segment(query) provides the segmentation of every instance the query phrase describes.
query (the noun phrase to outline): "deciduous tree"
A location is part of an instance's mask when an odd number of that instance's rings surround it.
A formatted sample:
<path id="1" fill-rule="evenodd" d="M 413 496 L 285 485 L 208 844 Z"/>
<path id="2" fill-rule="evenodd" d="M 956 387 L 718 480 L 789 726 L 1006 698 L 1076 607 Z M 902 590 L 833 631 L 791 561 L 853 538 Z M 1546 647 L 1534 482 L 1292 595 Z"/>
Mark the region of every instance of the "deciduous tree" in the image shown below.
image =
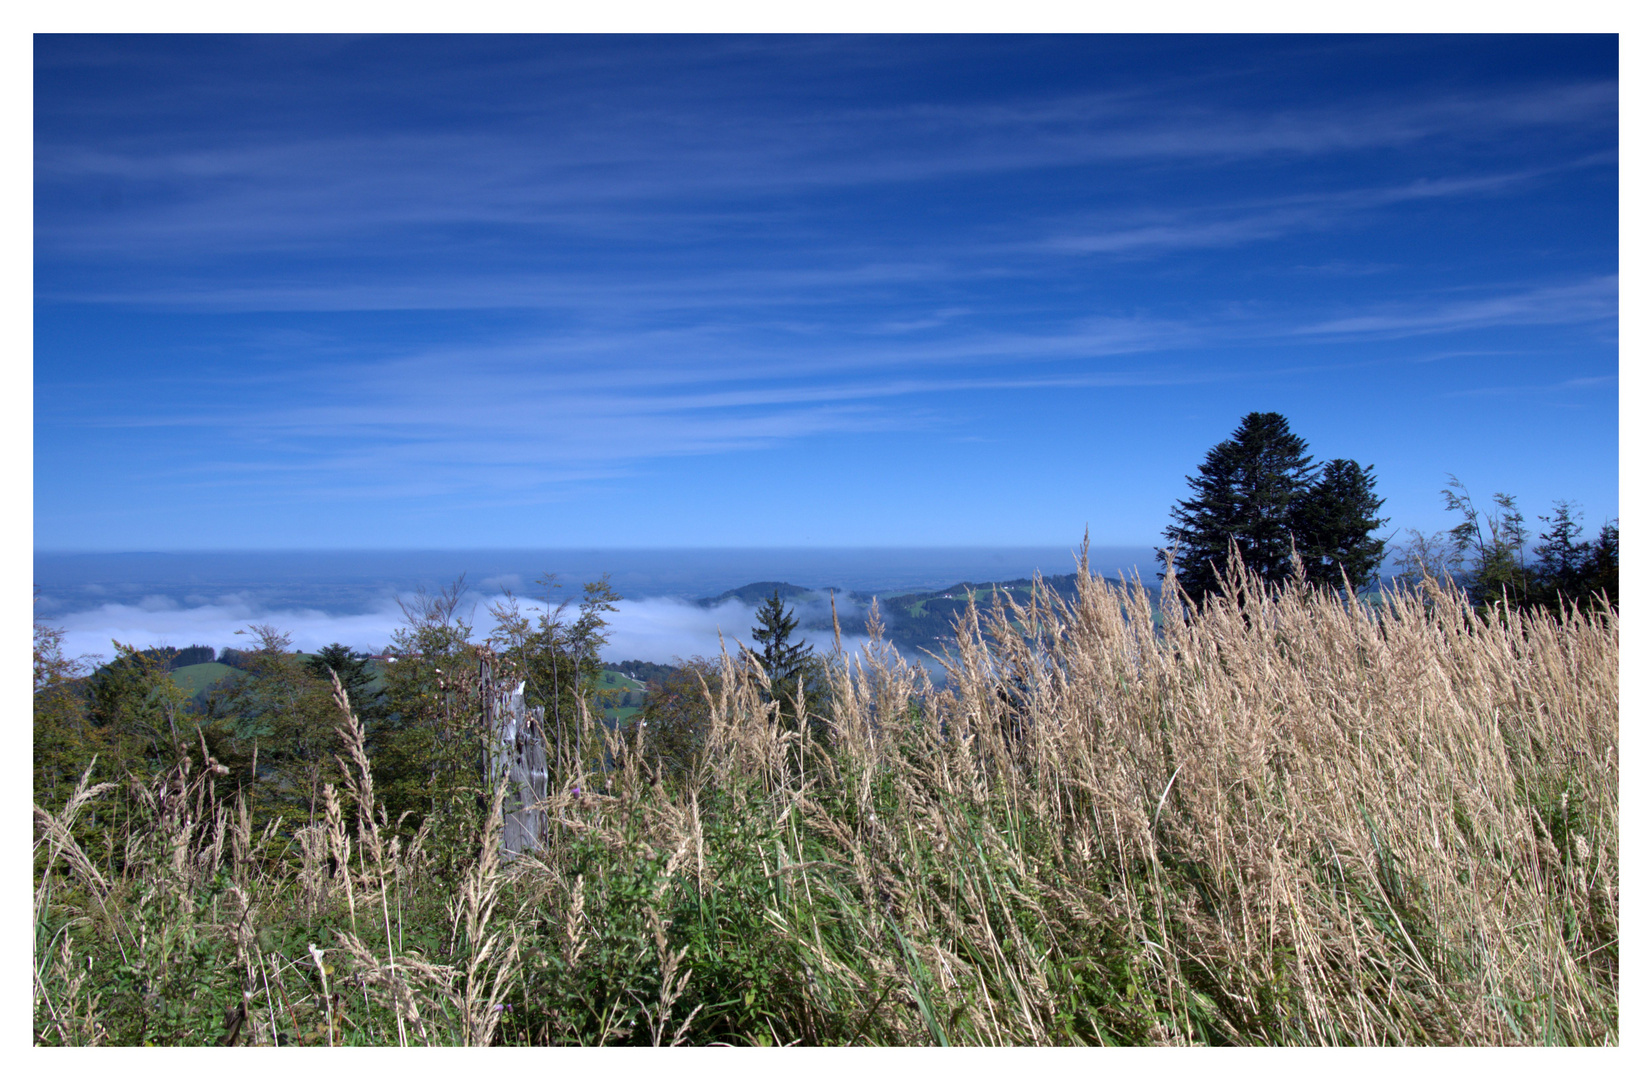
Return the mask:
<path id="1" fill-rule="evenodd" d="M 108 759 L 109 747 L 101 732 L 87 717 L 85 694 L 86 662 L 63 655 L 65 631 L 36 620 L 33 629 L 33 726 L 34 802 L 42 806 L 58 806 L 96 756 L 102 755 L 101 780 L 119 776 L 119 762 Z"/>
<path id="2" fill-rule="evenodd" d="M 650 683 L 641 711 L 632 723 L 641 726 L 641 741 L 647 759 L 665 778 L 679 781 L 693 774 L 701 758 L 711 728 L 711 705 L 706 693 L 716 694 L 721 689 L 721 664 L 703 657 L 695 657 L 689 660 L 680 660 L 659 679 Z M 626 732 L 628 741 L 635 739 L 637 731 Z"/>
<path id="3" fill-rule="evenodd" d="M 324 807 L 323 784 L 339 782 L 336 759 L 338 710 L 332 699 L 330 676 L 319 674 L 292 651 L 291 636 L 271 625 L 259 624 L 237 632 L 256 638 L 257 648 L 246 652 L 241 674 L 210 694 L 208 711 L 214 726 L 234 743 L 233 769 L 253 781 L 252 798 L 254 814 L 313 822 Z"/>
<path id="4" fill-rule="evenodd" d="M 1448 487 L 1441 492 L 1448 510 L 1462 515 L 1462 520 L 1447 533 L 1460 562 L 1470 567 L 1461 582 L 1473 604 L 1484 607 L 1503 602 L 1518 608 L 1529 603 L 1532 583 L 1527 564 L 1527 544 L 1529 533 L 1514 496 L 1499 491 L 1493 495 L 1494 510 L 1483 511 L 1476 507 L 1466 487 L 1456 476 L 1448 474 Z"/>

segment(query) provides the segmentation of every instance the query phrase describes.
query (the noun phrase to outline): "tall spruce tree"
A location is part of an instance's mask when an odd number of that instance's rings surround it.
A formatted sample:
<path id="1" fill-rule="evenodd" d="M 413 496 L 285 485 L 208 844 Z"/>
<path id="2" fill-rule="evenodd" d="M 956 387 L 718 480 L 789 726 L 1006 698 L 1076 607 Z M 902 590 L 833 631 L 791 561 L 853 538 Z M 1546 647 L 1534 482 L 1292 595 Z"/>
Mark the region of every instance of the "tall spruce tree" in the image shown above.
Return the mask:
<path id="1" fill-rule="evenodd" d="M 1373 584 L 1384 555 L 1385 542 L 1372 534 L 1389 520 L 1375 516 L 1384 501 L 1375 496 L 1374 466 L 1364 466 L 1347 459 L 1334 459 L 1325 463 L 1299 505 L 1295 527 L 1296 541 L 1309 583 L 1334 589 L 1343 587 L 1344 577 L 1357 589 Z"/>
<path id="2" fill-rule="evenodd" d="M 792 642 L 792 636 L 798 628 L 798 621 L 793 613 L 786 609 L 777 590 L 757 611 L 758 622 L 752 629 L 753 639 L 762 645 L 761 651 L 756 654 L 770 680 L 773 696 L 782 702 L 782 710 L 791 713 L 790 700 L 808 680 L 813 647 L 802 641 Z"/>
<path id="3" fill-rule="evenodd" d="M 1375 516 L 1383 501 L 1375 497 L 1373 468 L 1340 458 L 1316 469 L 1305 441 L 1292 433 L 1282 414 L 1253 412 L 1245 416 L 1231 437 L 1210 449 L 1197 477 L 1187 476 L 1194 496 L 1175 505 L 1165 536 L 1172 546 L 1158 554 L 1162 564 L 1173 558 L 1177 580 L 1194 602 L 1220 590 L 1220 575 L 1227 567 L 1231 544 L 1246 567 L 1267 582 L 1281 583 L 1291 578 L 1293 548 L 1303 562 L 1307 579 L 1313 584 L 1340 587 L 1344 571 L 1356 586 L 1368 584 L 1383 559 L 1384 542 L 1371 534 L 1385 522 Z"/>
<path id="4" fill-rule="evenodd" d="M 1583 591 L 1584 566 L 1591 553 L 1588 541 L 1582 539 L 1582 525 L 1573 517 L 1579 510 L 1570 501 L 1557 501 L 1552 515 L 1540 515 L 1540 520 L 1550 527 L 1538 537 L 1540 542 L 1533 553 L 1536 557 L 1533 569 L 1538 582 L 1533 591 L 1536 602 L 1557 615 L 1563 611 L 1567 601 L 1576 602 Z"/>
<path id="5" fill-rule="evenodd" d="M 1245 565 L 1269 581 L 1283 580 L 1290 571 L 1293 519 L 1311 482 L 1311 463 L 1306 442 L 1293 434 L 1281 414 L 1253 412 L 1245 416 L 1232 436 L 1208 451 L 1197 477 L 1187 476 L 1195 497 L 1179 502 L 1172 510 L 1173 523 L 1163 533 L 1173 546 L 1173 556 L 1162 549 L 1158 559 L 1163 564 L 1173 557 L 1178 583 L 1195 602 L 1220 589 L 1219 572 L 1227 566 L 1231 541 Z"/>

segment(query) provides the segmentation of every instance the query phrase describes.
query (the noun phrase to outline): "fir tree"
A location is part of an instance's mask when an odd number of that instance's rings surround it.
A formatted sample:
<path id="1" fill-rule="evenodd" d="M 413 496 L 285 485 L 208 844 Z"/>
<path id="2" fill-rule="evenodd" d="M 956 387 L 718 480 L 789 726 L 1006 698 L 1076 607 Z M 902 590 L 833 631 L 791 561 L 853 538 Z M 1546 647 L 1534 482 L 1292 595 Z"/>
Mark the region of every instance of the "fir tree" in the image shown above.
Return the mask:
<path id="1" fill-rule="evenodd" d="M 756 654 L 770 681 L 773 697 L 781 701 L 783 711 L 793 712 L 790 702 L 801 686 L 805 688 L 811 670 L 812 646 L 803 641 L 793 642 L 791 637 L 798 627 L 797 618 L 783 605 L 777 590 L 757 611 L 758 622 L 752 631 L 753 639 L 763 646 Z"/>
<path id="2" fill-rule="evenodd" d="M 1579 512 L 1573 503 L 1562 501 L 1555 503 L 1553 515 L 1540 515 L 1540 520 L 1550 527 L 1538 537 L 1540 542 L 1534 550 L 1532 601 L 1559 616 L 1572 603 L 1586 608 L 1593 604 L 1598 605 L 1603 594 L 1608 605 L 1617 607 L 1618 528 L 1616 522 L 1606 522 L 1596 542 L 1582 540 L 1582 524 L 1573 516 Z"/>
<path id="3" fill-rule="evenodd" d="M 1164 532 L 1172 547 L 1159 553 L 1160 563 L 1173 562 L 1179 585 L 1196 602 L 1217 591 L 1232 549 L 1248 569 L 1270 583 L 1282 583 L 1293 577 L 1292 551 L 1302 560 L 1308 583 L 1340 589 L 1344 576 L 1357 587 L 1370 584 L 1383 557 L 1385 542 L 1371 535 L 1387 520 L 1375 516 L 1383 501 L 1376 497 L 1373 468 L 1339 457 L 1315 469 L 1305 441 L 1291 432 L 1287 421 L 1281 414 L 1250 412 L 1232 436 L 1209 451 L 1197 477 L 1187 477 L 1194 495 L 1172 508 L 1172 525 Z"/>
<path id="4" fill-rule="evenodd" d="M 1574 518 L 1577 508 L 1568 501 L 1556 502 L 1553 515 L 1540 515 L 1539 519 L 1550 527 L 1537 538 L 1540 542 L 1533 552 L 1535 559 L 1533 566 L 1538 582 L 1533 598 L 1542 606 L 1558 614 L 1567 598 L 1577 600 L 1581 588 L 1585 561 L 1590 553 L 1590 544 L 1582 539 L 1582 525 Z"/>
<path id="5" fill-rule="evenodd" d="M 1584 596 L 1603 596 L 1608 604 L 1615 609 L 1619 606 L 1619 526 L 1615 519 L 1604 524 L 1598 537 L 1590 546 L 1589 554 L 1584 561 L 1580 590 Z"/>
<path id="6" fill-rule="evenodd" d="M 1187 477 L 1195 495 L 1172 508 L 1173 524 L 1164 532 L 1174 549 L 1158 553 L 1161 564 L 1173 558 L 1177 582 L 1195 602 L 1220 589 L 1219 573 L 1228 563 L 1230 542 L 1245 565 L 1268 581 L 1283 581 L 1290 573 L 1294 518 L 1300 517 L 1300 504 L 1311 483 L 1311 461 L 1305 441 L 1291 433 L 1286 419 L 1280 413 L 1249 413 L 1232 436 L 1209 451 L 1197 477 Z"/>
<path id="7" fill-rule="evenodd" d="M 1342 588 L 1345 579 L 1357 589 L 1373 584 L 1384 555 L 1385 542 L 1372 534 L 1388 520 L 1375 516 L 1384 501 L 1375 496 L 1374 466 L 1362 466 L 1348 459 L 1335 459 L 1325 464 L 1300 504 L 1295 525 L 1296 541 L 1309 583 L 1336 589 Z"/>

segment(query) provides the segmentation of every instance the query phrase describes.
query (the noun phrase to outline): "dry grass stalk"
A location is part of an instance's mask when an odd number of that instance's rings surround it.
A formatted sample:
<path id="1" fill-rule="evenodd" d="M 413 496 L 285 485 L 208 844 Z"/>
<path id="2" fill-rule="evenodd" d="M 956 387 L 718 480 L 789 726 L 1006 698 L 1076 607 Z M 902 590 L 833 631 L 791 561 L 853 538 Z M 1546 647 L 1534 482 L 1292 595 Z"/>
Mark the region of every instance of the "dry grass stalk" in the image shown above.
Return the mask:
<path id="1" fill-rule="evenodd" d="M 450 966 L 401 947 L 403 893 L 439 887 L 423 850 L 431 829 L 386 841 L 362 726 L 338 688 L 344 793 L 356 804 L 353 822 L 329 785 L 321 821 L 293 831 L 298 863 L 284 875 L 258 854 L 277 837 L 273 823 L 256 842 L 244 801 L 232 812 L 213 792 L 214 762 L 195 772 L 188 761 L 131 796 L 156 825 L 152 837 L 126 837 L 124 878 L 112 880 L 75 840 L 77 815 L 114 789 L 82 779 L 61 815 L 36 808 L 40 923 L 54 869 L 67 864 L 128 947 L 114 898 L 165 891 L 187 918 L 205 919 L 191 891 L 223 872 L 246 1012 L 261 1043 L 315 1022 L 341 1032 L 345 1002 L 259 943 L 253 926 L 285 906 L 312 917 L 344 901 L 353 929 L 337 939 L 364 998 L 393 1016 L 353 1038 L 485 1044 L 498 1039 L 501 1007 L 523 983 L 523 954 L 544 910 L 551 954 L 570 979 L 605 963 L 608 883 L 587 879 L 645 859 L 657 876 L 641 900 L 659 983 L 594 1003 L 589 1029 L 548 1022 L 543 1038 L 680 1042 L 714 1022 L 669 903 L 712 904 L 750 858 L 761 862 L 763 956 L 796 958 L 792 1028 L 766 1037 L 1026 1045 L 1070 1041 L 1509 1044 L 1616 1041 L 1618 888 L 1618 622 L 1614 613 L 1478 620 L 1457 593 L 1436 584 L 1371 603 L 1233 576 L 1227 594 L 1194 610 L 1083 574 L 1069 600 L 1040 586 L 1025 603 L 1001 596 L 966 612 L 944 663 L 944 689 L 884 645 L 875 614 L 866 649 L 830 661 L 824 737 L 783 718 L 760 668 L 725 653 L 718 687 L 702 684 L 711 716 L 704 752 L 679 788 L 644 772 L 642 747 L 609 737 L 582 706 L 575 721 L 585 758 L 543 805 L 556 829 L 545 851 L 500 863 L 501 787 L 447 910 Z M 36 963 L 37 1013 L 57 1041 L 95 1041 L 99 1005 L 73 961 L 69 929 Z M 721 848 L 746 820 L 768 839 L 753 853 Z M 614 855 L 605 865 L 564 861 L 594 842 Z M 381 917 L 356 926 L 356 883 Z"/>
<path id="2" fill-rule="evenodd" d="M 468 950 L 463 992 L 454 998 L 463 1019 L 463 1043 L 468 1046 L 489 1046 L 499 1022 L 499 1008 L 518 974 L 520 940 L 514 930 L 508 933 L 489 929 L 503 884 L 499 854 L 507 780 L 496 783 L 479 856 L 463 878 L 458 896 L 451 910 L 456 932 L 461 926 Z"/>

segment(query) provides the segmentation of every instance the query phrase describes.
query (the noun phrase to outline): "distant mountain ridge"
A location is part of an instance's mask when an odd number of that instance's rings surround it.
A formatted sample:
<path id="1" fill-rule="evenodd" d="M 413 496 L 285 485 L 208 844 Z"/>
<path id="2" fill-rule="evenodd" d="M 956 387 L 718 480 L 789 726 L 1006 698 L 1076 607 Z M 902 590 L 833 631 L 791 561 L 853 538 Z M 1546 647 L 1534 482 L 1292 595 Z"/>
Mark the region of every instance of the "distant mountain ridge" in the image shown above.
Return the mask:
<path id="1" fill-rule="evenodd" d="M 714 597 L 701 598 L 694 601 L 699 607 L 708 608 L 733 600 L 751 604 L 757 604 L 769 599 L 777 593 L 784 600 L 816 593 L 841 592 L 835 588 L 815 589 L 782 582 L 765 581 L 750 583 L 724 592 Z"/>
<path id="2" fill-rule="evenodd" d="M 733 600 L 755 605 L 777 594 L 794 608 L 802 629 L 828 631 L 833 627 L 827 601 L 835 593 L 840 626 L 847 634 L 860 634 L 873 599 L 877 600 L 887 639 L 912 656 L 924 651 L 939 653 L 953 640 L 955 621 L 966 612 L 972 598 L 980 608 L 990 608 L 994 593 L 1004 593 L 1022 605 L 1031 600 L 1034 579 L 1025 577 L 1002 581 L 978 582 L 963 581 L 939 590 L 847 591 L 829 587 L 813 589 L 785 582 L 755 582 L 694 602 L 706 609 Z M 1041 587 L 1070 602 L 1077 598 L 1077 573 L 1040 578 Z M 1155 582 L 1142 584 L 1156 603 L 1160 586 Z M 1103 579 L 1118 589 L 1127 584 L 1119 579 Z"/>

